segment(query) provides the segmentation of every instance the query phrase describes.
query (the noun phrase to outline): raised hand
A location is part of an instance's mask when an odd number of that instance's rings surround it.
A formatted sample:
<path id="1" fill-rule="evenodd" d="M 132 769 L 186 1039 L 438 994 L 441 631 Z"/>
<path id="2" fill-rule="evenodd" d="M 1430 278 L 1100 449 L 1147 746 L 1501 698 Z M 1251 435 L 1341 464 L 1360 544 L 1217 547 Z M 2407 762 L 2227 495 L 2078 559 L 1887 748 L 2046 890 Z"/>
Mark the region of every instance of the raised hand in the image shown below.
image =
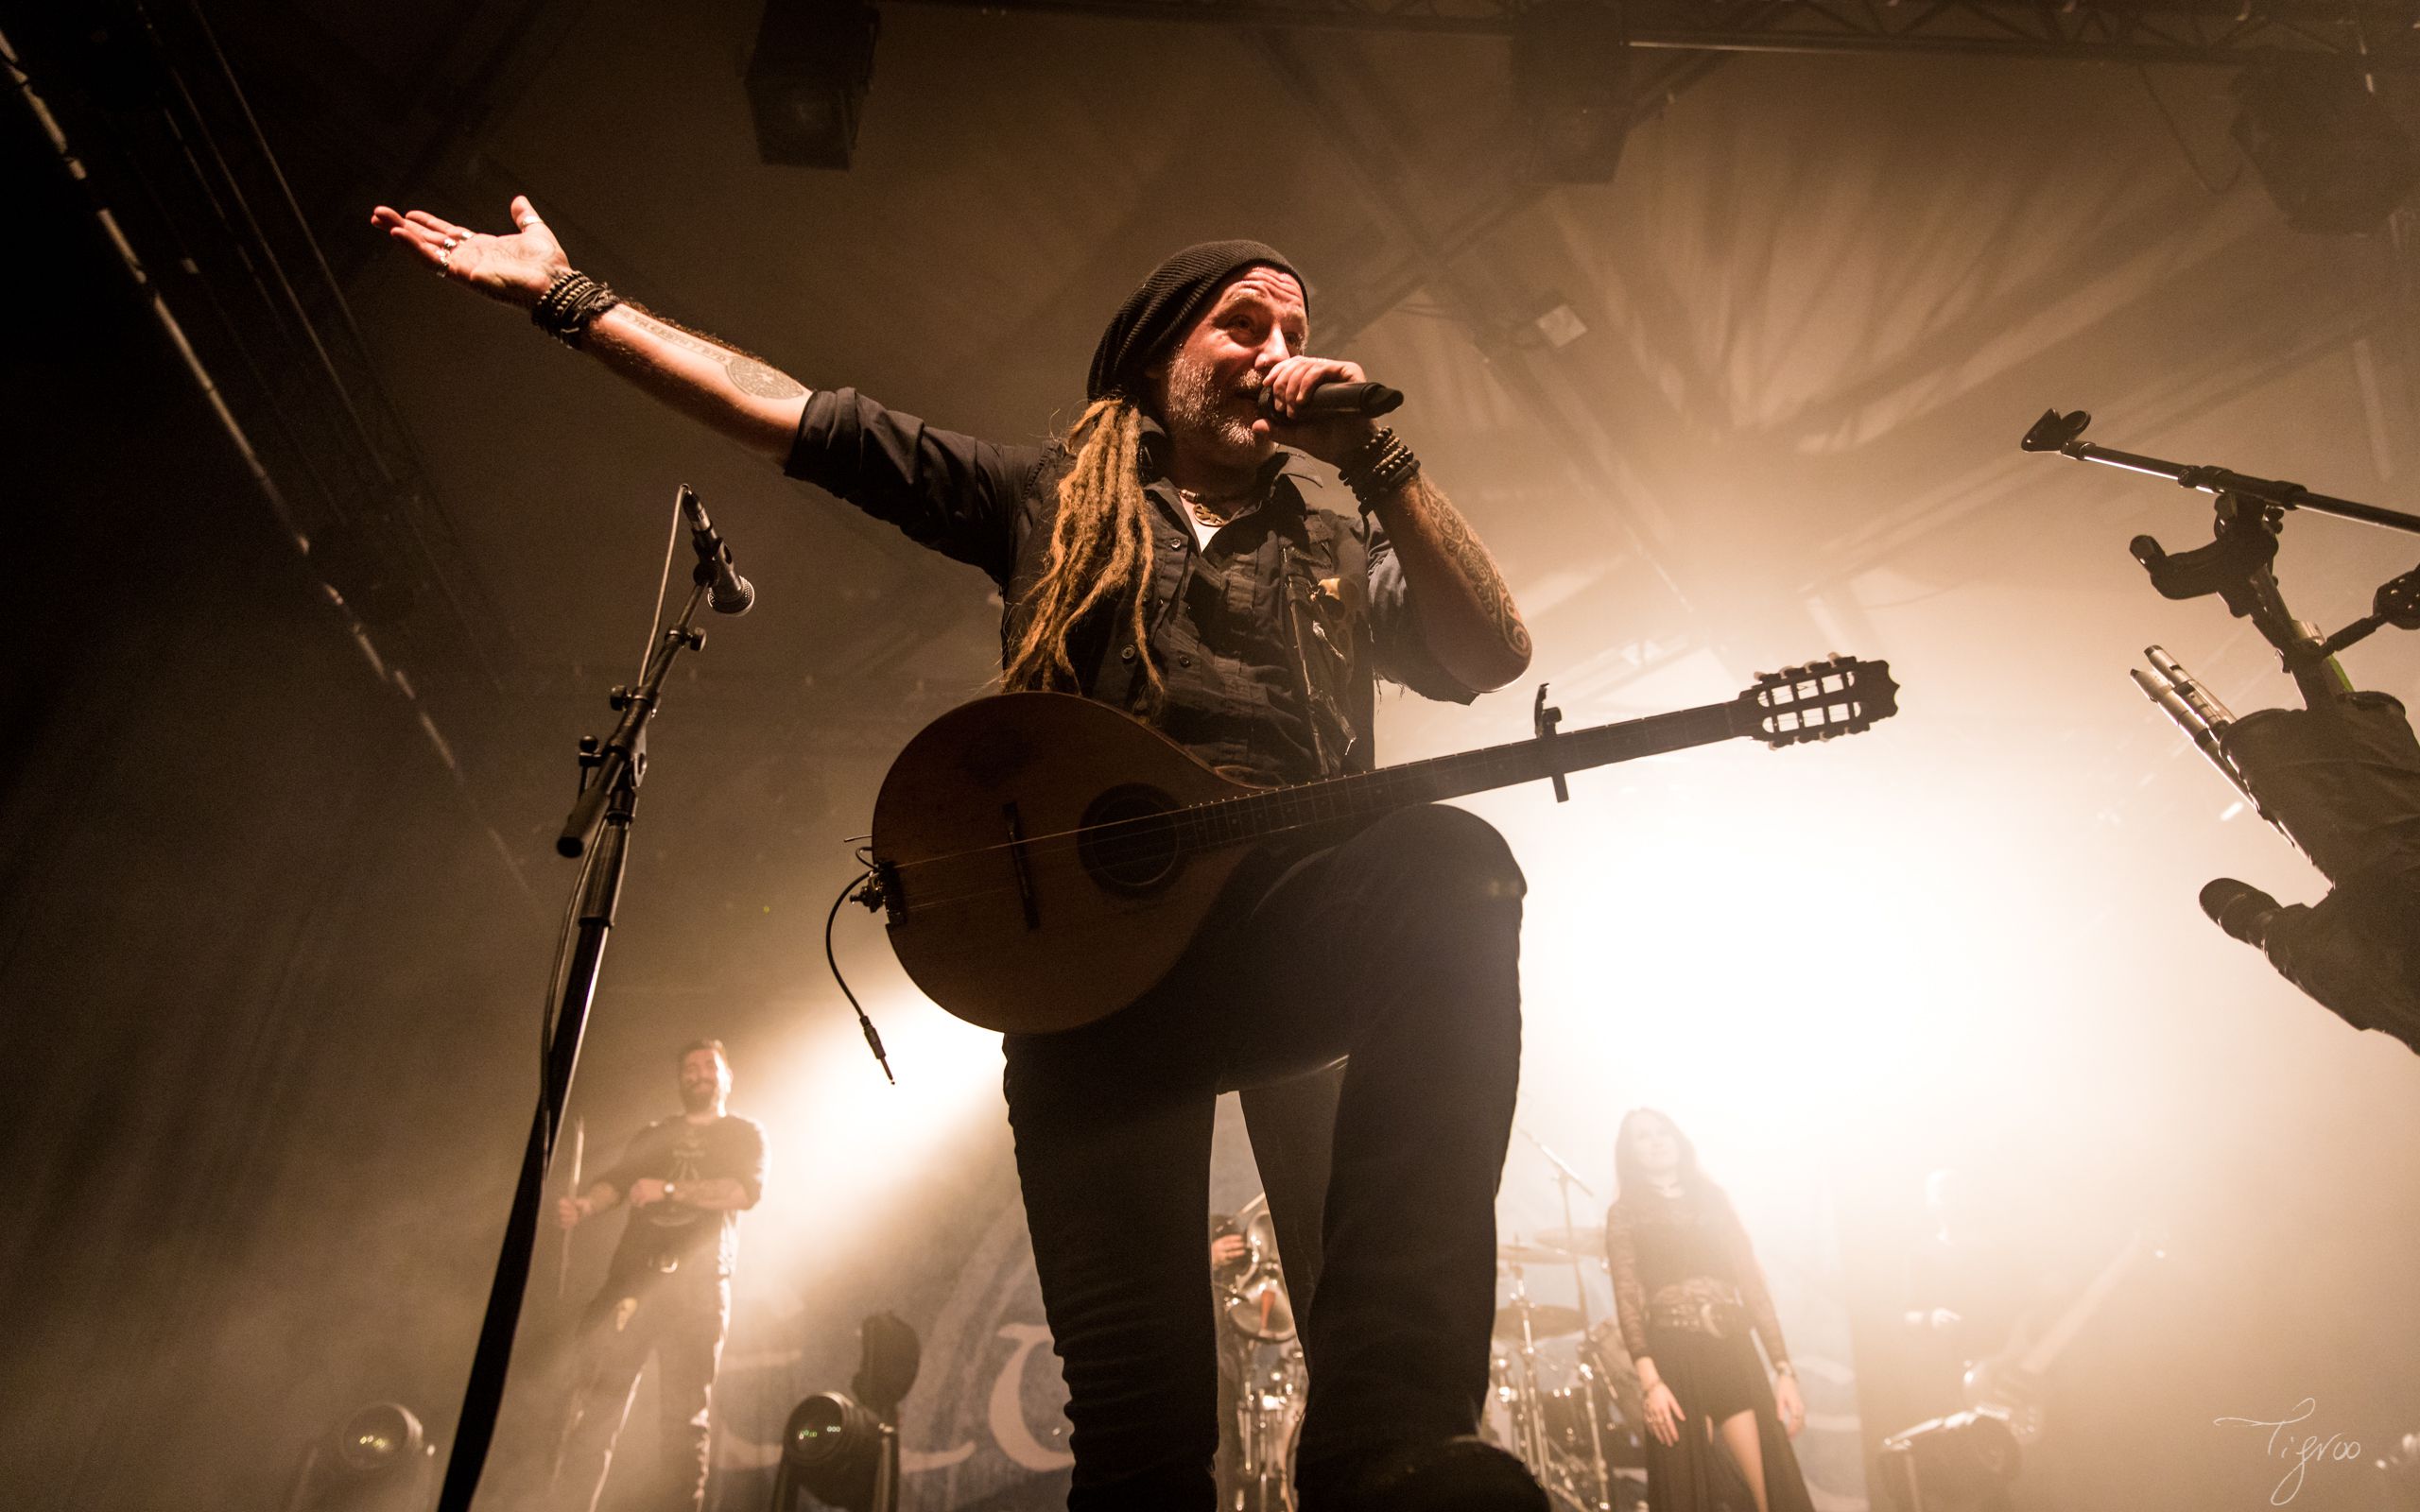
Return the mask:
<path id="1" fill-rule="evenodd" d="M 384 204 L 374 208 L 371 221 L 448 280 L 467 285 L 514 307 L 532 308 L 558 276 L 570 270 L 570 263 L 560 244 L 526 197 L 516 195 L 509 208 L 517 232 L 502 235 L 478 232 L 423 211 L 399 212 Z"/>

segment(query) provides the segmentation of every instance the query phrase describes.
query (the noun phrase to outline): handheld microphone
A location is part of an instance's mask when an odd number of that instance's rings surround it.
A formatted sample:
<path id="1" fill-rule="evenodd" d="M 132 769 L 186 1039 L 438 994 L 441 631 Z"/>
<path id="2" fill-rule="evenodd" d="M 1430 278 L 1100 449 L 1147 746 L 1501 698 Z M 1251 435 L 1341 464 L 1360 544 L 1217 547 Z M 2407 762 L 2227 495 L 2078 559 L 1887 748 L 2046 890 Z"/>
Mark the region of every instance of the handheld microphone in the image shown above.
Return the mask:
<path id="1" fill-rule="evenodd" d="M 755 591 L 750 581 L 736 571 L 730 548 L 714 528 L 698 497 L 686 485 L 682 485 L 678 496 L 679 507 L 690 527 L 693 548 L 700 560 L 692 580 L 709 584 L 708 603 L 715 612 L 736 615 L 747 612 L 754 602 Z"/>
<path id="2" fill-rule="evenodd" d="M 2275 897 L 2233 878 L 2219 878 L 2204 885 L 2199 896 L 2200 906 L 2208 918 L 2231 937 L 2256 948 L 2263 948 L 2270 924 L 2280 906 Z"/>
<path id="3" fill-rule="evenodd" d="M 1401 391 L 1374 382 L 1327 382 L 1316 386 L 1298 408 L 1297 420 L 1341 416 L 1374 417 L 1390 413 L 1403 404 L 1405 397 Z M 1265 418 L 1279 419 L 1270 392 L 1265 385 L 1258 390 L 1257 404 Z"/>

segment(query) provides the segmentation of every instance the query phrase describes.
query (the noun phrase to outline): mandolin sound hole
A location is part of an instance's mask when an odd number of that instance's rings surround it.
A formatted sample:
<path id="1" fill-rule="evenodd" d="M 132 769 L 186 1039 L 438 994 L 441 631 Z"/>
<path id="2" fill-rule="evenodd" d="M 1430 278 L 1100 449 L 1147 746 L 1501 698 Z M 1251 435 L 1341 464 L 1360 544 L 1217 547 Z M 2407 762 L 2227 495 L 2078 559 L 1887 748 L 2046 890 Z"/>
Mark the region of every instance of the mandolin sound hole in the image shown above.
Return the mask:
<path id="1" fill-rule="evenodd" d="M 1182 861 L 1182 850 L 1172 827 L 1150 819 L 1178 806 L 1167 795 L 1148 787 L 1129 783 L 1107 790 L 1084 813 L 1079 845 L 1084 869 L 1102 886 L 1113 891 L 1139 896 L 1160 888 L 1174 877 Z"/>

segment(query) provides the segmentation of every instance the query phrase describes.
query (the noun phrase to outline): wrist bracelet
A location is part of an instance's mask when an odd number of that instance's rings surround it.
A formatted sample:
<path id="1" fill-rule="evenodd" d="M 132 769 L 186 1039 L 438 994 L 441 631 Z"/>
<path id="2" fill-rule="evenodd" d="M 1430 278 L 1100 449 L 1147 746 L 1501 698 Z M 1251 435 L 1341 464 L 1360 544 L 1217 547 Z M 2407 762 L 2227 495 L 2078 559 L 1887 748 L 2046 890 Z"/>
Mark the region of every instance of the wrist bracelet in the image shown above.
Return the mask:
<path id="1" fill-rule="evenodd" d="M 1421 470 L 1417 457 L 1396 437 L 1391 427 L 1380 427 L 1359 454 L 1339 469 L 1340 478 L 1356 496 L 1360 511 L 1366 514 L 1379 503 L 1394 494 Z"/>
<path id="2" fill-rule="evenodd" d="M 559 274 L 531 310 L 532 322 L 572 349 L 579 349 L 587 326 L 621 301 L 610 287 L 574 269 Z"/>

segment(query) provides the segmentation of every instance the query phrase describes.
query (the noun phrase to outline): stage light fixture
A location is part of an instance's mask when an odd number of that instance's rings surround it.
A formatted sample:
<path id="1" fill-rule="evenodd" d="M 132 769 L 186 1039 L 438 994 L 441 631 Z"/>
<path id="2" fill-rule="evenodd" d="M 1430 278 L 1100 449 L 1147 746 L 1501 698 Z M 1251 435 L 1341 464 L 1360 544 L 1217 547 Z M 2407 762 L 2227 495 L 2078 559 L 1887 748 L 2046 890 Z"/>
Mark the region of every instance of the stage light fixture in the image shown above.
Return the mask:
<path id="1" fill-rule="evenodd" d="M 353 1415 L 338 1432 L 337 1445 L 338 1456 L 347 1469 L 358 1474 L 386 1474 L 412 1462 L 424 1446 L 424 1429 L 418 1418 L 406 1408 L 391 1401 L 369 1404 Z"/>
<path id="2" fill-rule="evenodd" d="M 784 1433 L 782 1474 L 776 1479 L 775 1512 L 786 1512 L 801 1488 L 826 1504 L 855 1512 L 877 1512 L 896 1501 L 895 1432 L 876 1414 L 845 1393 L 824 1392 L 806 1397 L 792 1410 Z"/>
<path id="3" fill-rule="evenodd" d="M 2290 226 L 2308 232 L 2342 234 L 2377 231 L 2411 192 L 2416 169 L 2411 143 L 2352 62 L 2325 58 L 2275 60 L 2248 68 L 2235 80 L 2238 108 L 2231 131 Z"/>
<path id="4" fill-rule="evenodd" d="M 865 1316 L 860 1323 L 860 1366 L 851 1383 L 856 1396 L 828 1391 L 804 1398 L 793 1410 L 785 1428 L 782 1464 L 774 1488 L 773 1512 L 789 1512 L 802 1489 L 826 1503 L 854 1512 L 896 1512 L 899 1491 L 899 1451 L 894 1420 L 900 1401 L 913 1385 L 921 1364 L 921 1342 L 911 1327 L 887 1310 Z"/>
<path id="5" fill-rule="evenodd" d="M 287 1512 L 406 1512 L 425 1506 L 432 1487 L 435 1452 L 417 1415 L 400 1403 L 379 1400 L 357 1409 L 332 1431 L 314 1440 L 302 1460 L 285 1505 Z"/>
<path id="6" fill-rule="evenodd" d="M 1529 181 L 1540 183 L 1605 183 L 1614 179 L 1633 112 L 1627 26 L 1621 8 L 1609 0 L 1546 0 L 1524 12 L 1512 43 L 1512 89 L 1529 129 L 1522 173 Z"/>
<path id="7" fill-rule="evenodd" d="M 848 169 L 871 77 L 881 18 L 865 0 L 769 0 L 745 75 L 760 160 L 768 163 Z"/>
<path id="8" fill-rule="evenodd" d="M 855 1395 L 884 1421 L 896 1421 L 899 1403 L 912 1387 L 921 1368 L 921 1344 L 915 1331 L 893 1313 L 886 1311 L 867 1315 L 860 1323 L 861 1362 L 850 1386 Z"/>
<path id="9" fill-rule="evenodd" d="M 1995 1412 L 1970 1411 L 1928 1421 L 1885 1439 L 1880 1450 L 1887 1479 L 1906 1508 L 1915 1512 L 1939 1498 L 1967 1499 L 2014 1481 L 2021 1467 L 2021 1448 L 2009 1420 Z"/>

